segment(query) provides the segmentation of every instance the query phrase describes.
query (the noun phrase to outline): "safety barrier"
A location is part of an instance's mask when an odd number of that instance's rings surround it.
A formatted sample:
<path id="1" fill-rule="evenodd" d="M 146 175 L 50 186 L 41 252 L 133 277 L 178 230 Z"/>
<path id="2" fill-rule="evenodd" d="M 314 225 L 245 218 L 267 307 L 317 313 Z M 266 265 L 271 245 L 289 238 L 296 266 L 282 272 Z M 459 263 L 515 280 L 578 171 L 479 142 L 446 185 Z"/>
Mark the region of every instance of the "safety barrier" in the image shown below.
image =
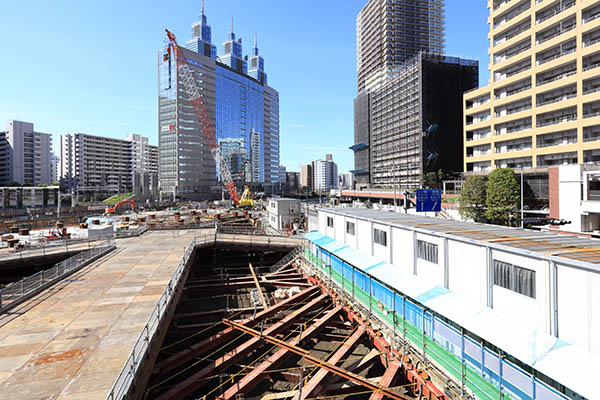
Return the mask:
<path id="1" fill-rule="evenodd" d="M 110 240 L 84 251 L 57 264 L 51 268 L 37 273 L 0 289 L 0 314 L 5 312 L 37 294 L 85 266 L 116 248 L 114 241 Z"/>
<path id="2" fill-rule="evenodd" d="M 529 399 L 562 400 L 569 398 L 564 394 L 540 379 L 540 374 L 458 325 L 425 307 L 417 301 L 333 255 L 315 244 L 311 242 L 304 251 L 304 257 L 311 269 L 320 276 L 322 280 L 338 287 L 346 298 L 359 306 L 369 317 L 377 320 L 391 331 L 394 346 L 399 347 L 408 340 L 419 353 L 425 364 L 432 361 L 454 377 L 460 384 L 461 397 L 468 395 L 466 387 L 479 399 L 485 400 L 508 399 Z"/>

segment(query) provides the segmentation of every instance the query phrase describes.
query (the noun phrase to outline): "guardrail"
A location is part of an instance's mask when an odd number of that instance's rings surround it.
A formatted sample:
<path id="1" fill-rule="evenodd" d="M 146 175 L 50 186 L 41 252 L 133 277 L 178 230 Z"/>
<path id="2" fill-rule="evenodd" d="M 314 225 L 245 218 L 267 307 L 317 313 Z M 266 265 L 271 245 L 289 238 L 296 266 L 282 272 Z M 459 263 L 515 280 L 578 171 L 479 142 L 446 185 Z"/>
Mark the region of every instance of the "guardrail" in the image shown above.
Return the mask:
<path id="1" fill-rule="evenodd" d="M 279 271 L 285 267 L 304 252 L 305 245 L 302 243 L 291 251 L 283 258 L 278 262 L 269 268 L 270 272 L 274 273 Z"/>
<path id="2" fill-rule="evenodd" d="M 104 241 L 106 239 L 96 239 L 92 240 L 86 239 L 63 239 L 65 240 L 47 241 L 42 241 L 31 243 L 25 243 L 23 250 L 16 250 L 0 254 L 0 262 L 18 259 L 23 259 L 26 257 L 43 256 L 53 254 L 55 254 L 57 249 L 68 252 L 70 247 L 73 251 L 73 246 L 88 243 L 88 248 L 92 247 L 91 243 L 96 243 Z"/>
<path id="3" fill-rule="evenodd" d="M 115 249 L 116 247 L 115 243 L 111 240 L 91 248 L 65 260 L 57 264 L 48 270 L 44 270 L 0 289 L 0 314 L 5 312 L 37 294 L 97 259 Z"/>

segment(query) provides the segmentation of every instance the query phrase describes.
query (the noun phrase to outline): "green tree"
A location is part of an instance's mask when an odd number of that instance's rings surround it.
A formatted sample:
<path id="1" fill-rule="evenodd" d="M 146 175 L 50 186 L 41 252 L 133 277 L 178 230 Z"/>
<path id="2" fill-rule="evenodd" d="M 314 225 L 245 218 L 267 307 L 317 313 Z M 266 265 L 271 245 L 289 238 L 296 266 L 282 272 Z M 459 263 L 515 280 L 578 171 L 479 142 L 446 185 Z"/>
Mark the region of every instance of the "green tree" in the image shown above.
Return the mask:
<path id="1" fill-rule="evenodd" d="M 486 195 L 486 184 L 484 178 L 480 176 L 471 176 L 466 179 L 461 190 L 459 201 L 460 204 L 459 209 L 461 216 L 472 219 L 476 222 L 483 222 L 485 219 Z"/>
<path id="2" fill-rule="evenodd" d="M 499 168 L 491 172 L 488 178 L 486 194 L 487 198 L 486 201 L 487 209 L 485 214 L 487 218 L 491 223 L 503 225 L 509 225 L 516 210 L 518 210 L 520 205 L 520 183 L 513 171 L 509 168 Z"/>
<path id="3" fill-rule="evenodd" d="M 445 179 L 445 173 L 440 169 L 436 172 L 432 171 L 425 174 L 421 174 L 420 178 L 420 182 L 423 188 L 436 189 L 441 189 L 443 180 Z"/>

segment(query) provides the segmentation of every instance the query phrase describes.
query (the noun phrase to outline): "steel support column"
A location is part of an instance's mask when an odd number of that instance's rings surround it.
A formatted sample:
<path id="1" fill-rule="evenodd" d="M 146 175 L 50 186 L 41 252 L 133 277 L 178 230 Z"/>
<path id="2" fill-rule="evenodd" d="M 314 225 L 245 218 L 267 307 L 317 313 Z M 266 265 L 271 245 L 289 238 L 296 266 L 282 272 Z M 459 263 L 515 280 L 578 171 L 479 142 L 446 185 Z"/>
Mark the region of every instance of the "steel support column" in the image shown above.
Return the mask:
<path id="1" fill-rule="evenodd" d="M 389 387 L 388 388 L 392 386 L 397 375 L 400 370 L 401 364 L 398 360 L 393 360 L 389 365 L 378 385 L 385 387 Z M 375 391 L 371 396 L 369 400 L 383 400 L 384 394 L 379 391 Z"/>

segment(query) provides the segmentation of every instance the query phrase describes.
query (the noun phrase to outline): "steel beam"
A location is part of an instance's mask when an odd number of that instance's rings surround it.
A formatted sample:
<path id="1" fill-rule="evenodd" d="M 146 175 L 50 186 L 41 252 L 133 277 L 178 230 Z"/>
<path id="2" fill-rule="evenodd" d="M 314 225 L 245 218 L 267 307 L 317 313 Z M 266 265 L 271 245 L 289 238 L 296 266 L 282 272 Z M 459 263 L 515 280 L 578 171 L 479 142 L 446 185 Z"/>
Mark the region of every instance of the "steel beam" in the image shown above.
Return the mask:
<path id="1" fill-rule="evenodd" d="M 162 374 L 166 373 L 191 360 L 197 356 L 206 352 L 210 349 L 220 345 L 231 339 L 235 332 L 235 329 L 229 327 L 171 356 L 157 364 L 155 368 L 155 373 Z M 301 301 L 318 290 L 319 286 L 314 286 L 304 290 L 293 296 L 258 313 L 254 319 L 245 319 L 239 322 L 249 327 L 255 326 L 262 321 L 274 315 L 291 306 L 297 302 Z"/>
<path id="2" fill-rule="evenodd" d="M 380 382 L 379 381 L 380 386 L 388 387 L 392 386 L 396 378 L 401 366 L 400 362 L 397 360 L 392 360 L 388 366 Z M 371 396 L 369 400 L 383 400 L 384 396 L 384 393 L 380 391 L 375 391 Z"/>
<path id="3" fill-rule="evenodd" d="M 238 382 L 234 384 L 218 399 L 225 400 L 234 399 L 238 393 L 242 393 L 246 394 L 262 381 L 266 376 L 265 371 L 270 368 L 275 369 L 284 362 L 287 358 L 293 354 L 289 349 L 281 348 L 255 368 Z M 298 343 L 299 338 L 301 343 L 312 338 L 334 318 L 341 311 L 341 306 L 338 306 L 333 309 L 317 320 L 307 329 L 302 334 L 295 337 L 287 343 L 293 344 Z"/>
<path id="4" fill-rule="evenodd" d="M 360 360 L 359 360 L 349 367 L 347 369 L 352 372 L 356 374 L 360 374 L 360 373 L 376 363 L 380 358 L 380 354 L 379 350 L 375 349 L 370 349 L 372 350 Z M 336 376 L 331 378 L 328 384 L 333 384 L 338 382 L 342 380 L 341 376 Z"/>
<path id="5" fill-rule="evenodd" d="M 322 389 L 322 384 L 329 372 L 326 368 L 320 368 L 317 372 L 303 387 L 301 398 L 299 393 L 292 400 L 303 400 L 316 394 Z M 357 327 L 352 335 L 344 343 L 327 361 L 330 364 L 335 365 L 348 354 L 351 353 L 362 337 L 364 332 L 361 327 Z"/>
<path id="6" fill-rule="evenodd" d="M 223 322 L 236 329 L 254 336 L 259 337 L 268 342 L 290 350 L 290 351 L 303 357 L 308 362 L 319 367 L 324 368 L 333 373 L 353 382 L 357 383 L 371 390 L 379 390 L 383 391 L 385 395 L 393 399 L 402 400 L 415 400 L 410 397 L 404 395 L 394 390 L 380 386 L 371 382 L 367 379 L 352 373 L 327 362 L 310 355 L 309 351 L 297 346 L 288 344 L 284 341 L 272 336 L 262 334 L 255 330 L 233 321 L 227 320 Z"/>
<path id="7" fill-rule="evenodd" d="M 223 356 L 218 358 L 202 369 L 175 386 L 157 398 L 158 400 L 177 399 L 182 399 L 190 395 L 208 382 L 206 378 L 214 374 L 218 371 L 222 371 L 228 368 L 236 362 L 246 356 L 255 349 L 262 343 L 260 339 L 261 333 L 256 337 L 252 338 Z M 297 318 L 301 317 L 309 311 L 327 299 L 329 294 L 321 294 L 307 304 L 289 314 L 280 321 L 272 325 L 262 333 L 262 336 L 271 335 L 277 335 L 292 324 Z"/>

